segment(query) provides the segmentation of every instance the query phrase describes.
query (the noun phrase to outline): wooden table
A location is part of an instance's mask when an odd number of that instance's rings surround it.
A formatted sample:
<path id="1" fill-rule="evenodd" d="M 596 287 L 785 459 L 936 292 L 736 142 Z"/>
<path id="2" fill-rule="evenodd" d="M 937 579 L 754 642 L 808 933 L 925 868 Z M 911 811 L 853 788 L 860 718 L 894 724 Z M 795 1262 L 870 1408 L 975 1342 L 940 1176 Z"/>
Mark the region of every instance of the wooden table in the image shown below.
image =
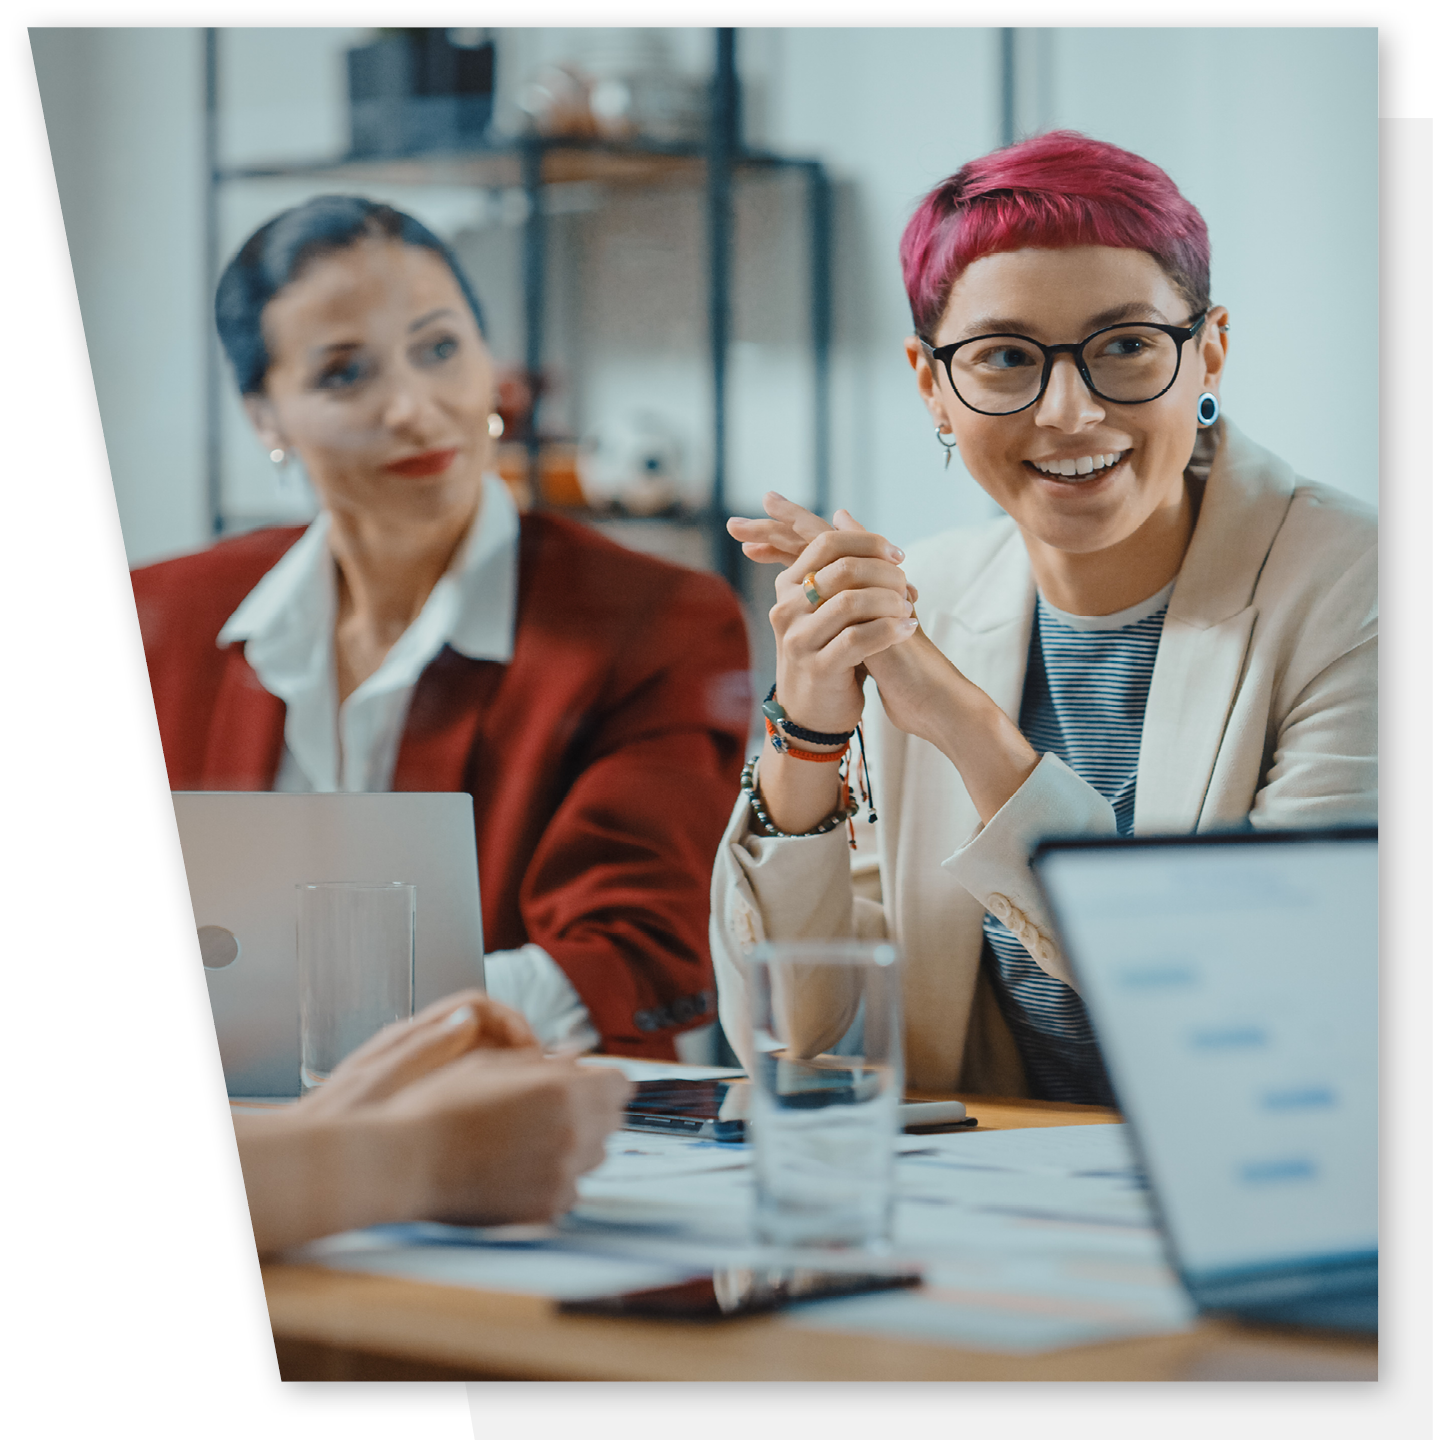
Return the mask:
<path id="1" fill-rule="evenodd" d="M 551 1300 L 273 1262 L 263 1273 L 281 1375 L 291 1380 L 477 1380 L 481 1379 L 758 1380 L 1370 1380 L 1377 1379 L 1377 1342 L 1204 1320 L 1189 1332 L 1078 1346 L 1032 1355 L 1005 1355 L 887 1337 L 799 1329 L 770 1316 L 708 1324 L 559 1315 Z M 963 1097 L 984 1130 L 1117 1122 L 1117 1113 L 1096 1107 L 983 1097 Z"/>

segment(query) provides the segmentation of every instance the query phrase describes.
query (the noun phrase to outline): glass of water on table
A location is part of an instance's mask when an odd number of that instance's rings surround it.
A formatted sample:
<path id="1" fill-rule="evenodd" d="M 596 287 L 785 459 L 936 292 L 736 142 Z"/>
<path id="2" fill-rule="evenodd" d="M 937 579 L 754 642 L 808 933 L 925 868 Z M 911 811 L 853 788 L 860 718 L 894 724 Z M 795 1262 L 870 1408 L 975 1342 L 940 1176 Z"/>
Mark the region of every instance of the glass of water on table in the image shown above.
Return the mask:
<path id="1" fill-rule="evenodd" d="M 304 1094 L 322 1084 L 339 1061 L 389 1023 L 413 1015 L 416 930 L 416 886 L 399 882 L 330 882 L 297 885 L 297 954 L 300 1006 L 300 1087 Z"/>
<path id="2" fill-rule="evenodd" d="M 889 942 L 773 942 L 756 947 L 749 959 L 752 1074 L 749 1120 L 755 1148 L 756 1236 L 768 1244 L 881 1250 L 890 1244 L 894 1205 L 894 1167 L 903 1084 L 902 1032 L 899 953 Z"/>

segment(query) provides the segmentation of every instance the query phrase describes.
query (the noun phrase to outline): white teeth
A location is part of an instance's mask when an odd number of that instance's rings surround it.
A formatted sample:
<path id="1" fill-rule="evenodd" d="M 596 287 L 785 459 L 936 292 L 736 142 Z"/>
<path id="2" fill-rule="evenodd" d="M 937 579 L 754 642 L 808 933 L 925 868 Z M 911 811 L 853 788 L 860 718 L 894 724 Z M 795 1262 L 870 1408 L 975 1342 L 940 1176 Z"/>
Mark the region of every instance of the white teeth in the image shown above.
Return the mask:
<path id="1" fill-rule="evenodd" d="M 1121 458 L 1121 451 L 1112 453 L 1046 462 L 1031 462 L 1044 473 L 1066 477 L 1085 476 L 1116 464 Z"/>

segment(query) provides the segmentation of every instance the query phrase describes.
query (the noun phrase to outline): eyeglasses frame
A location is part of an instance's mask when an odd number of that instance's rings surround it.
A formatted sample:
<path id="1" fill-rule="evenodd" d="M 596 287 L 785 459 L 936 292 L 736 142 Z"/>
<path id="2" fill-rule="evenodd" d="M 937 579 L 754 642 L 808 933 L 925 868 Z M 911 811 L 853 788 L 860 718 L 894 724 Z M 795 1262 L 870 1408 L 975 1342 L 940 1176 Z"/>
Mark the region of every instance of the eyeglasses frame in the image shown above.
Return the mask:
<path id="1" fill-rule="evenodd" d="M 980 335 L 939 347 L 933 347 L 922 337 L 918 337 L 929 358 L 940 362 L 945 370 L 953 392 L 958 400 L 974 413 L 999 418 L 1020 413 L 1041 401 L 1047 389 L 1056 356 L 1070 354 L 1083 381 L 1092 395 L 1110 404 L 1129 405 L 1149 403 L 1166 393 L 1174 384 L 1181 368 L 1184 344 L 1199 333 L 1211 312 L 1206 310 L 1185 327 L 1146 321 L 1126 321 L 1096 330 L 1079 342 L 1046 346 L 1030 337 L 1008 332 L 996 332 Z M 1038 392 L 1031 400 L 1013 410 L 996 412 L 980 410 L 963 397 L 956 386 L 950 362 L 955 352 L 966 345 L 995 338 L 1019 339 L 1034 346 L 1042 352 L 1044 363 Z M 1176 344 L 1176 364 L 1169 382 L 1154 395 L 1139 401 L 1118 400 L 1101 393 L 1095 385 L 1083 358 L 1084 347 L 1100 335 L 1134 326 L 1157 329 L 1167 334 Z"/>

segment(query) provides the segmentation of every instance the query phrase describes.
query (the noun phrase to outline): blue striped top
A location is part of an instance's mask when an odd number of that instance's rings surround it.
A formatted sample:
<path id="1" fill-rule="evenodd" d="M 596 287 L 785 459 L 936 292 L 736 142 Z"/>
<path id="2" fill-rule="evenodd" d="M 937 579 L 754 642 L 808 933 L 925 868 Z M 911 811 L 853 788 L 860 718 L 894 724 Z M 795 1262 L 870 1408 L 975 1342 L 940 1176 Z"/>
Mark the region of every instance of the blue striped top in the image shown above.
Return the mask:
<path id="1" fill-rule="evenodd" d="M 1112 804 L 1119 834 L 1132 833 L 1137 769 L 1145 708 L 1172 585 L 1134 607 L 1107 617 L 1067 616 L 1038 596 L 1018 725 L 1037 753 L 1053 753 Z M 1046 973 L 1004 925 L 988 912 L 984 917 L 986 969 L 1022 1057 L 1033 1094 L 1036 1098 L 1112 1105 L 1113 1096 L 1083 1003 L 1073 989 Z"/>

